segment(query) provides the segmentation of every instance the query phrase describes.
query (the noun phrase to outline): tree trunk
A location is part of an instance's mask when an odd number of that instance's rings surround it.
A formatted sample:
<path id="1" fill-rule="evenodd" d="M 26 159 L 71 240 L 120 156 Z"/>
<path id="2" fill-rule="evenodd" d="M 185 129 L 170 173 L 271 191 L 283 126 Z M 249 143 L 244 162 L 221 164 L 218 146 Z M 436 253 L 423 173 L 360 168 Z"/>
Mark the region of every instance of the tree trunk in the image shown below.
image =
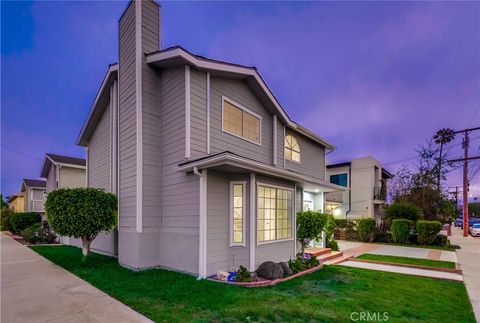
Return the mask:
<path id="1" fill-rule="evenodd" d="M 86 237 L 82 237 L 82 252 L 84 257 L 87 257 L 89 255 L 90 249 L 91 240 L 90 240 Z"/>

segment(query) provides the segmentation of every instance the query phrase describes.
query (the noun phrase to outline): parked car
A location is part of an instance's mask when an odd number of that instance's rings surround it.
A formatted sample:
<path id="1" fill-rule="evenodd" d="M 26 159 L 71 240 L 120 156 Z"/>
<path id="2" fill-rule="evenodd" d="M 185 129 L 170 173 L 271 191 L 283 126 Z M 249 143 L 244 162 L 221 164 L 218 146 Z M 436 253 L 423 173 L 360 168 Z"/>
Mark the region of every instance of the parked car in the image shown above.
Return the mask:
<path id="1" fill-rule="evenodd" d="M 462 217 L 458 217 L 454 222 L 454 226 L 457 227 L 462 227 L 463 225 L 463 219 Z"/>
<path id="2" fill-rule="evenodd" d="M 480 223 L 477 223 L 473 224 L 473 225 L 470 230 L 470 235 L 471 233 L 472 237 L 480 236 Z"/>
<path id="3" fill-rule="evenodd" d="M 470 229 L 474 224 L 480 224 L 480 219 L 478 218 L 469 217 L 469 222 L 468 220 L 469 226 Z"/>

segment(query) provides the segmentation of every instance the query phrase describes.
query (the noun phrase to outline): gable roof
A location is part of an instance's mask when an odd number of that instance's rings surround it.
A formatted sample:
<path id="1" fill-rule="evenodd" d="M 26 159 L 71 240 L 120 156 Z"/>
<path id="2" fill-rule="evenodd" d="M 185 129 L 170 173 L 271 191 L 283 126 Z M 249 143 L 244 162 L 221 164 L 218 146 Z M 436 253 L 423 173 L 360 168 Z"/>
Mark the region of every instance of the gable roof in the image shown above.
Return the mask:
<path id="1" fill-rule="evenodd" d="M 46 182 L 45 180 L 29 179 L 23 179 L 22 186 L 22 192 L 24 186 L 27 187 L 42 188 L 46 188 Z"/>
<path id="2" fill-rule="evenodd" d="M 260 99 L 263 104 L 279 114 L 282 121 L 291 129 L 320 144 L 331 150 L 335 149 L 334 145 L 312 131 L 297 123 L 292 120 L 280 104 L 255 67 L 247 66 L 208 58 L 198 55 L 193 54 L 178 45 L 145 55 L 147 64 L 160 67 L 170 67 L 187 64 L 195 67 L 200 70 L 204 70 L 216 75 L 244 79 L 247 84 Z M 89 114 L 81 130 L 77 140 L 77 145 L 86 146 L 96 126 L 106 107 L 106 103 L 109 99 L 109 92 L 107 90 L 111 84 L 118 76 L 118 63 L 110 65 L 99 89 Z"/>
<path id="3" fill-rule="evenodd" d="M 113 82 L 118 76 L 118 63 L 114 63 L 109 65 L 106 73 L 103 79 L 100 87 L 97 93 L 93 103 L 86 120 L 84 123 L 77 139 L 77 145 L 86 146 L 93 132 L 103 113 L 106 108 L 106 105 L 110 98 L 110 94 L 108 90 Z"/>
<path id="4" fill-rule="evenodd" d="M 248 86 L 259 96 L 262 103 L 271 108 L 279 114 L 282 121 L 290 128 L 333 151 L 334 146 L 323 138 L 292 120 L 280 104 L 255 67 L 246 66 L 207 58 L 193 54 L 179 46 L 175 46 L 148 54 L 146 57 L 147 64 L 162 67 L 169 67 L 184 64 L 192 65 L 200 70 L 208 71 L 216 75 L 234 77 L 245 80 Z"/>
<path id="5" fill-rule="evenodd" d="M 79 168 L 86 168 L 86 160 L 82 158 L 68 156 L 46 153 L 44 161 L 41 170 L 40 177 L 47 178 L 49 170 L 52 164 L 65 166 L 69 166 Z"/>
<path id="6" fill-rule="evenodd" d="M 7 202 L 10 203 L 15 200 L 15 199 L 24 196 L 20 193 L 16 193 L 14 194 L 13 194 L 7 197 Z"/>

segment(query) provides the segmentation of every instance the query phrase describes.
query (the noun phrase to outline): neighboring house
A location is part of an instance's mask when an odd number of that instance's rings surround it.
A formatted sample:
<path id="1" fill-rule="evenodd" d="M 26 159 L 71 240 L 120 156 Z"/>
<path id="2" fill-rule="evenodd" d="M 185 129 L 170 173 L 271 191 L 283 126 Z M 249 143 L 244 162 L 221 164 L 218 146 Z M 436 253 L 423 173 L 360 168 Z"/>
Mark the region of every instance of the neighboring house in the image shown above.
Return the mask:
<path id="1" fill-rule="evenodd" d="M 59 188 L 86 187 L 86 160 L 82 158 L 58 155 L 49 153 L 47 153 L 42 166 L 40 176 L 41 177 L 46 179 L 46 189 L 47 193 Z"/>
<path id="2" fill-rule="evenodd" d="M 215 60 L 195 55 L 180 47 L 161 49 L 159 6 L 154 1 L 130 2 L 119 22 L 119 63 L 110 65 L 77 141 L 79 145 L 87 147 L 87 177 L 89 186 L 100 187 L 119 195 L 118 260 L 124 266 L 137 269 L 156 267 L 170 268 L 204 277 L 243 265 L 253 271 L 264 261 L 284 261 L 294 258 L 297 251 L 295 213 L 303 208 L 305 200 L 313 201 L 307 207 L 324 211 L 324 193 L 345 189 L 325 180 L 325 154 L 334 148 L 332 144 L 291 120 L 255 68 Z"/>
<path id="3" fill-rule="evenodd" d="M 393 177 L 389 172 L 382 167 L 380 162 L 372 157 L 367 157 L 355 159 L 349 162 L 327 165 L 327 174 L 329 182 L 348 188 L 348 190 L 341 192 L 335 192 L 326 194 L 326 211 L 338 218 L 356 219 L 361 218 L 374 218 L 379 222 L 384 212 L 387 196 L 387 180 Z"/>
<path id="4" fill-rule="evenodd" d="M 86 187 L 86 160 L 82 158 L 73 157 L 47 153 L 42 166 L 40 176 L 41 177 L 46 179 L 46 192 L 47 194 L 52 191 L 59 188 L 63 188 Z M 61 243 L 81 246 L 81 240 L 68 237 L 60 236 L 59 239 Z"/>
<path id="5" fill-rule="evenodd" d="M 21 192 L 24 198 L 24 212 L 35 212 L 44 213 L 44 205 L 46 189 L 46 180 L 27 179 L 23 179 L 22 183 Z"/>
<path id="6" fill-rule="evenodd" d="M 10 209 L 14 212 L 24 212 L 25 208 L 25 202 L 24 197 L 22 193 L 17 193 L 12 195 L 7 198 L 7 202 L 9 206 Z"/>

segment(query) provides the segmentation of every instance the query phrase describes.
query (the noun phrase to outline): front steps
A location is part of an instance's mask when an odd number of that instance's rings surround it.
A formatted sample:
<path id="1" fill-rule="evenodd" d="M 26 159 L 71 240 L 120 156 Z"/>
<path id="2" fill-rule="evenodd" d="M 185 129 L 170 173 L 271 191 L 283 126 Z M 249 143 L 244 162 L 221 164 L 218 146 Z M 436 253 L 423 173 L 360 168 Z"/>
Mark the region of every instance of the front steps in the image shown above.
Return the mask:
<path id="1" fill-rule="evenodd" d="M 319 260 L 320 264 L 331 265 L 340 263 L 344 261 L 346 261 L 352 257 L 351 255 L 344 255 L 343 252 L 337 251 L 332 251 L 331 248 L 312 247 L 305 250 L 305 253 L 310 255 L 311 256 L 315 256 Z"/>

